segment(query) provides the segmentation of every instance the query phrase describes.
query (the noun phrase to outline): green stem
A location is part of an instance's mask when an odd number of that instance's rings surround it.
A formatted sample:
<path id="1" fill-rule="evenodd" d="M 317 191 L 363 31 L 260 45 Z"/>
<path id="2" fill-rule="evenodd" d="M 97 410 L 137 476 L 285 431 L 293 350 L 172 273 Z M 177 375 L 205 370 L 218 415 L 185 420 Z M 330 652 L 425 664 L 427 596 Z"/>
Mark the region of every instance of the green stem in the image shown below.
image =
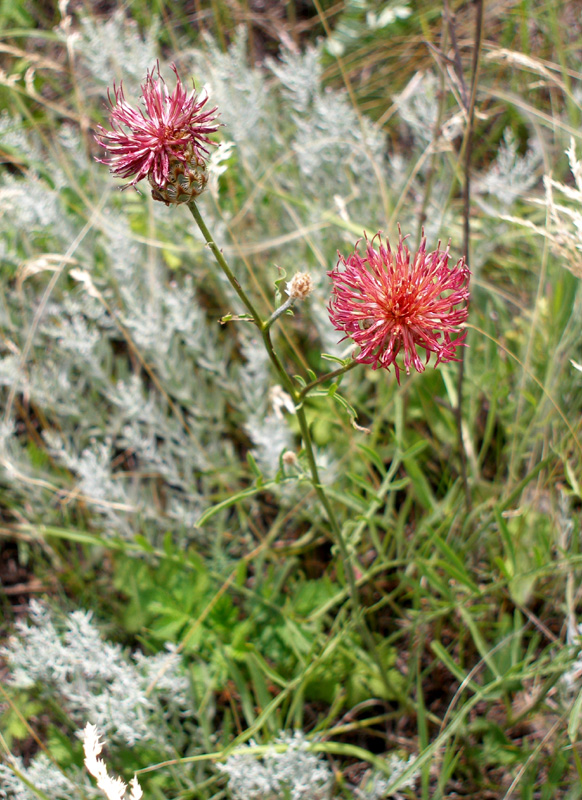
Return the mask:
<path id="1" fill-rule="evenodd" d="M 291 309 L 294 304 L 296 298 L 290 296 L 286 301 L 279 306 L 263 324 L 264 329 L 270 328 L 277 319 L 284 314 L 287 310 Z"/>
<path id="2" fill-rule="evenodd" d="M 237 279 L 230 269 L 221 251 L 217 246 L 203 220 L 199 210 L 195 201 L 193 200 L 187 204 L 197 224 L 212 252 L 215 258 L 243 303 L 249 312 L 258 328 L 262 328 L 263 323 L 259 314 L 239 283 Z"/>
<path id="3" fill-rule="evenodd" d="M 359 593 L 351 560 L 346 543 L 332 506 L 321 484 L 314 455 L 309 427 L 303 406 L 297 406 L 296 412 L 312 477 L 312 484 L 327 515 L 341 556 L 348 584 L 350 599 L 355 618 L 357 628 L 366 647 L 376 663 L 380 677 L 387 691 L 388 696 L 393 696 L 397 699 L 397 693 L 390 681 L 372 635 L 368 627 L 360 600 Z"/>
<path id="4" fill-rule="evenodd" d="M 360 364 L 360 363 L 353 359 L 351 362 L 335 370 L 321 376 L 308 384 L 299 392 L 298 397 L 300 401 L 304 399 L 311 390 L 322 383 L 328 380 L 331 380 L 342 375 Z"/>
<path id="5" fill-rule="evenodd" d="M 265 321 L 261 327 L 262 335 L 265 347 L 271 361 L 275 367 L 284 386 L 290 395 L 294 403 L 297 403 L 297 397 L 298 393 L 291 378 L 288 374 L 279 357 L 275 351 L 272 342 L 270 334 L 270 330 Z"/>
<path id="6" fill-rule="evenodd" d="M 391 684 L 372 635 L 368 628 L 360 601 L 355 575 L 346 543 L 333 508 L 322 486 L 316 464 L 308 421 L 301 402 L 307 390 L 327 379 L 344 373 L 356 365 L 355 361 L 322 377 L 299 392 L 274 349 L 270 334 L 270 326 L 274 320 L 272 316 L 264 322 L 230 269 L 222 253 L 215 243 L 202 218 L 195 202 L 191 201 L 188 206 L 215 258 L 260 330 L 267 353 L 281 380 L 296 406 L 296 413 L 304 445 L 304 449 L 309 465 L 312 485 L 326 513 L 343 562 L 349 590 L 349 595 L 357 626 L 363 641 L 377 664 L 381 678 L 389 695 L 396 695 L 395 689 Z"/>
<path id="7" fill-rule="evenodd" d="M 346 543 L 333 508 L 322 486 L 313 450 L 312 440 L 308 422 L 303 406 L 299 404 L 300 394 L 295 388 L 291 379 L 285 370 L 273 347 L 269 329 L 263 325 L 263 339 L 268 353 L 285 387 L 288 391 L 296 405 L 296 413 L 311 474 L 311 483 L 327 515 L 333 535 L 339 549 L 344 568 L 349 590 L 349 595 L 358 630 L 370 654 L 374 659 L 378 668 L 381 679 L 387 690 L 388 696 L 396 695 L 395 687 L 391 685 L 387 675 L 381 658 L 372 635 L 367 625 L 361 604 L 354 571 Z"/>

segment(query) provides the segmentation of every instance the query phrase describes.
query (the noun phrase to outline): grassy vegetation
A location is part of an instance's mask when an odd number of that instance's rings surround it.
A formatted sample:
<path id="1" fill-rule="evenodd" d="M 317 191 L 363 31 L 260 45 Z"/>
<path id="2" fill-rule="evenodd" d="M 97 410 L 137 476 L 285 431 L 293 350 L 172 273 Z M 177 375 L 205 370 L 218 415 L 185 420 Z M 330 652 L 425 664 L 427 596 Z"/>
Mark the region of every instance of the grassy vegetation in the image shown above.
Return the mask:
<path id="1" fill-rule="evenodd" d="M 0 797 L 19 800 L 97 796 L 85 771 L 78 730 L 95 721 L 109 743 L 107 765 L 128 782 L 136 770 L 146 798 L 341 797 L 576 799 L 582 795 L 580 605 L 582 237 L 580 148 L 582 28 L 576 4 L 523 1 L 486 9 L 480 30 L 476 4 L 332 2 L 255 4 L 228 0 L 53 6 L 5 1 L 0 6 L 0 119 L 1 391 L 0 560 L 3 660 L 0 676 Z M 157 57 L 171 87 L 170 62 L 210 93 L 223 121 L 211 159 L 212 179 L 198 206 L 238 279 L 264 319 L 279 303 L 287 280 L 298 270 L 313 274 L 315 293 L 273 328 L 274 346 L 297 388 L 336 367 L 349 353 L 326 312 L 337 250 L 347 257 L 364 231 L 396 240 L 399 223 L 414 251 L 425 228 L 430 250 L 450 239 L 455 262 L 466 251 L 473 278 L 462 382 L 455 362 L 406 376 L 360 366 L 308 396 L 304 406 L 324 489 L 342 530 L 344 553 L 313 485 L 298 416 L 274 409 L 280 377 L 271 367 L 252 323 L 234 318 L 244 311 L 184 206 L 167 208 L 144 193 L 117 190 L 91 134 L 107 118 L 107 88 L 121 81 L 132 104 Z M 302 731 L 317 761 L 294 743 L 293 731 Z"/>

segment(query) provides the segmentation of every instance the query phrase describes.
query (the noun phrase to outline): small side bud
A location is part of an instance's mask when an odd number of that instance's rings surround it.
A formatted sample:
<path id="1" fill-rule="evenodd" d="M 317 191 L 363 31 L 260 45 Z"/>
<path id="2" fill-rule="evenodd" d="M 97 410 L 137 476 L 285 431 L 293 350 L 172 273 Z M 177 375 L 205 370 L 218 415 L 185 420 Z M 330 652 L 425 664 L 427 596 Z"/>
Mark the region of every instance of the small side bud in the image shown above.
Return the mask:
<path id="1" fill-rule="evenodd" d="M 313 291 L 314 287 L 313 280 L 310 274 L 305 272 L 297 272 L 287 284 L 287 293 L 290 298 L 300 300 L 306 299 Z"/>
<path id="2" fill-rule="evenodd" d="M 283 463 L 287 466 L 296 466 L 298 463 L 298 459 L 296 455 L 293 451 L 287 450 L 282 454 L 282 459 Z"/>

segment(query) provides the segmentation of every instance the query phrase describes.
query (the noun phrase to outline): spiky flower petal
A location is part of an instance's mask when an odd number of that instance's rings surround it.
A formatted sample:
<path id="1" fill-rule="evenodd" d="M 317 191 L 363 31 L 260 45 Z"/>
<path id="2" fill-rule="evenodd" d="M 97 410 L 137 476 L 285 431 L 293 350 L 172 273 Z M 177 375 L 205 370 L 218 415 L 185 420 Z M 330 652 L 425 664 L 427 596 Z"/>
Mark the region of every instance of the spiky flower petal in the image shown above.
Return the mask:
<path id="1" fill-rule="evenodd" d="M 449 247 L 442 251 L 439 244 L 434 252 L 427 254 L 425 236 L 413 258 L 400 233 L 397 251 L 393 253 L 387 240 L 385 246 L 378 233 L 371 242 L 366 239 L 366 253 L 362 257 L 356 249 L 346 260 L 340 253 L 338 264 L 329 274 L 333 282 L 333 295 L 328 308 L 332 324 L 361 348 L 355 359 L 376 369 L 393 367 L 398 381 L 402 365 L 408 375 L 413 367 L 419 372 L 423 372 L 433 352 L 436 356 L 436 364 L 457 360 L 456 349 L 463 344 L 466 333 L 452 340 L 451 333 L 458 333 L 467 320 L 470 272 L 462 258 L 453 267 L 449 267 Z M 424 364 L 416 348 L 422 348 L 426 355 Z M 399 364 L 396 359 L 402 349 L 404 364 Z M 377 250 L 373 245 L 377 238 Z"/>
<path id="2" fill-rule="evenodd" d="M 108 152 L 107 158 L 97 159 L 107 165 L 113 174 L 123 179 L 131 179 L 126 186 L 132 186 L 147 176 L 150 182 L 154 198 L 169 202 L 183 202 L 200 193 L 206 181 L 204 170 L 204 156 L 208 154 L 207 145 L 212 144 L 209 135 L 217 130 L 219 125 L 216 121 L 216 108 L 203 111 L 207 98 L 198 98 L 194 90 L 189 95 L 182 83 L 175 66 L 171 66 L 176 76 L 176 85 L 171 94 L 160 74 L 159 63 L 154 71 L 148 72 L 145 83 L 141 87 L 145 112 L 129 105 L 125 99 L 122 85 L 113 88 L 114 98 L 109 95 L 111 131 L 99 125 L 95 139 Z"/>

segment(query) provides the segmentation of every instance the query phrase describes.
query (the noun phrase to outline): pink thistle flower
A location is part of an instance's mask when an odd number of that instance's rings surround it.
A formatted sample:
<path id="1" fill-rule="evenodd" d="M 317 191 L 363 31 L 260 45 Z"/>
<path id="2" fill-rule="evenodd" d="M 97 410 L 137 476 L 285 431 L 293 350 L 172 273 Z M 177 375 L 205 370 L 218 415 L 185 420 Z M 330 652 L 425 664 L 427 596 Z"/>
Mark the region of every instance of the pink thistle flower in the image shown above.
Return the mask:
<path id="1" fill-rule="evenodd" d="M 333 282 L 333 295 L 328 308 L 332 324 L 361 348 L 355 358 L 358 362 L 388 369 L 393 364 L 398 382 L 401 367 L 396 360 L 400 351 L 404 350 L 403 365 L 407 375 L 413 366 L 418 372 L 423 372 L 433 352 L 436 356 L 436 364 L 457 360 L 456 348 L 463 345 L 466 333 L 451 341 L 451 333 L 458 332 L 467 320 L 470 272 L 463 257 L 453 267 L 449 267 L 449 246 L 442 252 L 439 244 L 434 252 L 427 254 L 425 236 L 413 259 L 400 232 L 397 252 L 393 253 L 388 242 L 383 246 L 379 233 L 369 242 L 366 237 L 366 254 L 361 256 L 356 249 L 346 260 L 340 253 L 338 264 L 329 274 Z M 424 364 L 418 352 L 419 346 L 427 353 Z M 378 249 L 373 246 L 377 237 Z"/>
<path id="2" fill-rule="evenodd" d="M 111 131 L 98 125 L 95 140 L 109 152 L 107 158 L 97 160 L 107 165 L 115 176 L 132 180 L 125 186 L 132 186 L 147 176 L 154 190 L 153 196 L 167 201 L 164 196 L 156 197 L 155 190 L 160 193 L 179 181 L 181 187 L 185 182 L 183 176 L 180 181 L 176 174 L 189 177 L 189 170 L 204 171 L 204 155 L 208 155 L 207 145 L 212 143 L 208 135 L 218 130 L 215 113 L 217 109 L 202 110 L 208 98 L 199 99 L 194 90 L 189 95 L 181 81 L 175 66 L 171 65 L 177 80 L 174 90 L 170 93 L 160 74 L 158 63 L 156 71 L 148 72 L 145 83 L 141 87 L 145 110 L 135 109 L 126 102 L 122 85 L 113 88 L 114 100 L 108 92 Z M 205 175 L 202 184 L 206 183 Z"/>

